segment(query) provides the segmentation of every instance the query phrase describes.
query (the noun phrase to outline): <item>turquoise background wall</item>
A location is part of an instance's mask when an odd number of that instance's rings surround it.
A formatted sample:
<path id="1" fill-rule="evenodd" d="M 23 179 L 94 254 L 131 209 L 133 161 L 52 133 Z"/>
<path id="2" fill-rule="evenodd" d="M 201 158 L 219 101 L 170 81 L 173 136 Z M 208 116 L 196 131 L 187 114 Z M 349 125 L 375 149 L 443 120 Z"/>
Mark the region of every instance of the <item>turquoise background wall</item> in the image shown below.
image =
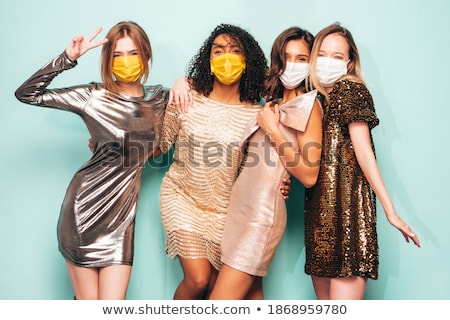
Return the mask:
<path id="1" fill-rule="evenodd" d="M 450 202 L 447 198 L 450 180 L 448 138 L 450 111 L 448 97 L 450 66 L 450 3 L 446 0 L 340 0 L 220 1 L 79 0 L 71 3 L 57 0 L 17 0 L 1 2 L 0 7 L 0 66 L 1 84 L 0 129 L 2 138 L 0 164 L 0 299 L 72 299 L 73 294 L 64 262 L 57 249 L 56 226 L 61 202 L 72 175 L 90 155 L 87 129 L 75 114 L 21 104 L 14 97 L 14 90 L 37 69 L 61 52 L 76 34 L 90 35 L 99 25 L 107 30 L 120 20 L 135 20 L 149 33 L 154 51 L 154 64 L 148 82 L 171 86 L 176 77 L 184 73 L 186 65 L 213 28 L 220 23 L 236 24 L 250 31 L 260 43 L 268 58 L 273 39 L 284 29 L 293 25 L 304 27 L 314 33 L 330 23 L 338 21 L 351 30 L 360 50 L 363 70 L 374 98 L 381 123 L 373 132 L 381 171 L 399 214 L 412 225 L 421 238 L 422 249 L 406 243 L 399 232 L 388 224 L 383 212 L 379 206 L 380 280 L 368 282 L 366 299 L 450 299 Z M 170 299 L 181 277 L 178 261 L 167 258 L 164 252 L 164 236 L 159 216 L 158 190 L 168 162 L 168 156 L 158 158 L 145 169 L 136 230 L 135 262 L 128 294 L 128 299 Z M 288 227 L 268 276 L 264 281 L 267 299 L 314 299 L 311 281 L 304 273 L 304 252 L 302 187 L 295 181 L 288 205 Z M 81 58 L 77 67 L 60 75 L 51 86 L 58 87 L 100 80 L 99 71 L 100 48 L 96 48 Z"/>

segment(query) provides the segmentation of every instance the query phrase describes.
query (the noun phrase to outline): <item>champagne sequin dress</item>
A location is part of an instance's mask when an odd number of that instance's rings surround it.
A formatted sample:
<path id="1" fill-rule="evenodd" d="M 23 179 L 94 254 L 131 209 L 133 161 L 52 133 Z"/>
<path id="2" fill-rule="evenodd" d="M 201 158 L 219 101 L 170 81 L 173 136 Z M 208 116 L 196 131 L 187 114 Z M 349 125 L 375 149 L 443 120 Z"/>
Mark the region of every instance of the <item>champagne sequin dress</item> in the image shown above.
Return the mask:
<path id="1" fill-rule="evenodd" d="M 78 114 L 85 123 L 95 144 L 95 149 L 92 156 L 75 174 L 68 187 L 62 207 L 58 224 L 59 250 L 66 259 L 75 265 L 82 267 L 102 267 L 121 264 L 132 265 L 133 261 L 134 225 L 138 202 L 142 172 L 145 163 L 158 147 L 161 128 L 168 96 L 168 91 L 159 86 L 144 87 L 145 93 L 143 97 L 136 98 L 110 92 L 104 89 L 101 84 L 96 83 L 61 89 L 46 89 L 52 80 L 63 71 L 74 67 L 77 63 L 72 61 L 63 53 L 39 70 L 16 91 L 16 98 L 25 103 L 65 110 Z"/>
<path id="2" fill-rule="evenodd" d="M 248 153 L 245 164 L 232 190 L 222 241 L 222 262 L 235 269 L 256 276 L 266 276 L 278 246 L 282 238 L 286 225 L 286 205 L 281 193 L 280 188 L 283 179 L 289 177 L 289 173 L 283 165 L 276 150 L 271 144 L 268 137 L 263 130 L 258 127 L 256 123 L 252 123 L 245 132 L 244 139 L 250 137 L 248 141 Z M 280 112 L 280 128 L 283 134 L 294 148 L 298 149 L 297 132 L 305 130 L 316 98 L 316 90 L 303 94 L 279 106 Z"/>
<path id="3" fill-rule="evenodd" d="M 376 200 L 375 195 L 358 164 L 350 138 L 348 125 L 353 122 L 367 122 L 371 130 L 379 123 L 375 110 L 372 97 L 365 85 L 346 80 L 342 80 L 336 83 L 329 95 L 330 103 L 324 101 L 323 136 L 323 146 L 321 167 L 316 185 L 305 191 L 305 234 L 306 256 L 305 272 L 310 275 L 321 277 L 345 277 L 358 276 L 375 279 L 378 277 L 378 249 L 376 225 Z M 373 151 L 374 146 L 371 137 Z"/>
<path id="4" fill-rule="evenodd" d="M 174 156 L 174 161 L 165 175 L 162 182 L 160 194 L 160 205 L 161 217 L 166 236 L 166 251 L 169 257 L 180 256 L 184 258 L 207 259 L 217 269 L 221 268 L 220 255 L 220 246 L 230 194 L 243 158 L 243 149 L 239 144 L 242 138 L 246 125 L 250 119 L 254 119 L 261 105 L 227 105 L 214 101 L 194 92 L 194 99 L 193 106 L 184 114 L 178 114 L 172 106 L 168 106 L 163 126 L 161 142 L 161 150 L 166 153 L 175 143 Z"/>

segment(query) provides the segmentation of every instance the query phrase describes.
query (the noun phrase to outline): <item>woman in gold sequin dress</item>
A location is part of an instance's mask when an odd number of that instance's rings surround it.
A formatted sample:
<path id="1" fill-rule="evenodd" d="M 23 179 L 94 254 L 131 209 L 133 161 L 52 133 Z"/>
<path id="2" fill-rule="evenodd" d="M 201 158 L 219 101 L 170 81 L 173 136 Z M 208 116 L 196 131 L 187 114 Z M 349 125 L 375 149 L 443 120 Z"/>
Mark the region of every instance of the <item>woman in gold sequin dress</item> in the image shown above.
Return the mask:
<path id="1" fill-rule="evenodd" d="M 262 277 L 266 276 L 286 226 L 286 205 L 278 191 L 283 179 L 292 175 L 306 187 L 311 187 L 316 181 L 318 175 L 321 151 L 322 131 L 322 111 L 319 103 L 316 99 L 316 91 L 305 92 L 304 81 L 309 69 L 309 57 L 314 38 L 311 33 L 294 26 L 282 32 L 273 43 L 271 55 L 271 65 L 265 91 L 269 101 L 259 113 L 257 121 L 249 124 L 243 138 L 243 144 L 248 140 L 248 156 L 239 176 L 233 187 L 222 240 L 222 259 L 223 265 L 209 299 L 242 299 L 249 296 L 263 300 Z"/>
<path id="2" fill-rule="evenodd" d="M 374 107 L 372 97 L 363 80 L 358 50 L 350 32 L 338 24 L 333 24 L 320 31 L 316 36 L 311 56 L 310 84 L 323 95 L 323 153 L 318 181 L 314 187 L 306 190 L 305 215 L 305 234 L 306 256 L 305 272 L 311 276 L 316 294 L 319 299 L 363 299 L 367 281 L 367 279 L 378 279 L 378 247 L 376 225 L 376 198 L 378 198 L 389 222 L 402 233 L 408 243 L 410 239 L 420 248 L 419 238 L 398 215 L 384 185 L 376 160 L 371 130 L 379 123 Z"/>
<path id="3" fill-rule="evenodd" d="M 220 246 L 230 194 L 243 158 L 243 150 L 239 145 L 247 123 L 254 118 L 261 108 L 258 104 L 267 66 L 267 62 L 260 46 L 248 32 L 236 26 L 223 24 L 216 27 L 191 62 L 188 75 L 193 92 L 193 103 L 185 114 L 178 112 L 175 106 L 168 106 L 163 126 L 161 142 L 161 150 L 166 153 L 175 143 L 174 160 L 163 179 L 160 195 L 160 205 L 161 217 L 166 236 L 166 252 L 171 258 L 178 257 L 185 276 L 174 293 L 174 299 L 201 299 L 206 297 L 222 264 L 220 260 Z"/>
<path id="4" fill-rule="evenodd" d="M 111 28 L 105 39 L 92 43 L 93 39 L 101 32 L 101 27 L 87 39 L 79 35 L 73 39 L 64 52 L 40 69 L 16 91 L 16 98 L 25 103 L 69 111 L 79 115 L 85 123 L 93 139 L 93 155 L 76 173 L 67 189 L 58 224 L 59 249 L 65 259 L 74 290 L 76 299 L 125 299 L 134 256 L 134 225 L 144 164 L 153 153 L 158 150 L 160 131 L 169 94 L 161 85 L 143 86 L 149 72 L 149 61 L 152 56 L 150 41 L 142 28 L 133 22 L 121 22 Z M 59 89 L 46 89 L 57 75 L 76 66 L 78 58 L 91 49 L 102 45 L 102 83 L 94 83 Z"/>

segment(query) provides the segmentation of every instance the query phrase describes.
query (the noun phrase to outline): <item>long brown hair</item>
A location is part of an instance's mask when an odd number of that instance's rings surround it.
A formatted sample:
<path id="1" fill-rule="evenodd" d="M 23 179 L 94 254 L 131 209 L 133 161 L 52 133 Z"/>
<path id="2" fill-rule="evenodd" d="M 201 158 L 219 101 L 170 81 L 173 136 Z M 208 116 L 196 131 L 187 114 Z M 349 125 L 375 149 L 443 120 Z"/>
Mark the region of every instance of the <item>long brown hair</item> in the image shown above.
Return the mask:
<path id="1" fill-rule="evenodd" d="M 140 82 L 145 83 L 149 74 L 149 60 L 151 65 L 152 51 L 150 41 L 145 31 L 137 23 L 130 21 L 124 21 L 118 23 L 110 29 L 106 36 L 108 40 L 103 46 L 101 57 L 101 75 L 104 87 L 108 90 L 117 93 L 119 90 L 112 73 L 112 67 L 114 56 L 114 51 L 118 40 L 128 36 L 132 39 L 138 50 L 144 68 L 144 72 Z"/>
<path id="2" fill-rule="evenodd" d="M 314 36 L 309 31 L 296 27 L 290 27 L 279 34 L 272 45 L 271 54 L 271 60 L 270 67 L 268 71 L 268 76 L 265 82 L 265 87 L 264 94 L 267 101 L 282 98 L 284 87 L 278 77 L 284 72 L 286 65 L 285 49 L 288 42 L 292 40 L 304 40 L 307 44 L 310 52 L 312 48 L 314 40 Z M 303 81 L 299 85 L 299 89 L 305 89 L 305 82 Z"/>

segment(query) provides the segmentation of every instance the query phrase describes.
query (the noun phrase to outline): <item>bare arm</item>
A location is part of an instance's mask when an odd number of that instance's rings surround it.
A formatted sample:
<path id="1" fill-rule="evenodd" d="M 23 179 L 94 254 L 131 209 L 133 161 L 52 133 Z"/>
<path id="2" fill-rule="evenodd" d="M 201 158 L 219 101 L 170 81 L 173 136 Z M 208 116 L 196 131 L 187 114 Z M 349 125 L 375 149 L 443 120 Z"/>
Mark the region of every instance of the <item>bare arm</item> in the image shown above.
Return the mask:
<path id="1" fill-rule="evenodd" d="M 305 187 L 310 188 L 316 183 L 319 171 L 322 146 L 322 114 L 320 106 L 316 101 L 313 107 L 305 132 L 297 132 L 297 139 L 300 151 L 293 147 L 282 133 L 279 128 L 278 124 L 279 120 L 279 110 L 276 104 L 272 110 L 268 104 L 263 108 L 258 115 L 258 123 L 265 132 L 270 135 L 271 143 L 275 146 L 281 161 L 289 173 L 302 183 Z"/>
<path id="2" fill-rule="evenodd" d="M 370 185 L 375 193 L 382 206 L 389 223 L 399 230 L 403 235 L 407 243 L 411 239 L 420 248 L 420 243 L 418 237 L 404 221 L 399 216 L 396 211 L 385 186 L 371 146 L 370 134 L 368 124 L 364 122 L 356 122 L 349 124 L 350 139 L 353 145 L 358 163 Z"/>
<path id="3" fill-rule="evenodd" d="M 188 81 L 185 76 L 179 76 L 176 80 L 169 92 L 169 99 L 168 103 L 171 104 L 171 103 L 175 104 L 177 111 L 182 113 L 186 113 L 189 107 L 192 106 L 193 100 L 191 89 Z"/>

